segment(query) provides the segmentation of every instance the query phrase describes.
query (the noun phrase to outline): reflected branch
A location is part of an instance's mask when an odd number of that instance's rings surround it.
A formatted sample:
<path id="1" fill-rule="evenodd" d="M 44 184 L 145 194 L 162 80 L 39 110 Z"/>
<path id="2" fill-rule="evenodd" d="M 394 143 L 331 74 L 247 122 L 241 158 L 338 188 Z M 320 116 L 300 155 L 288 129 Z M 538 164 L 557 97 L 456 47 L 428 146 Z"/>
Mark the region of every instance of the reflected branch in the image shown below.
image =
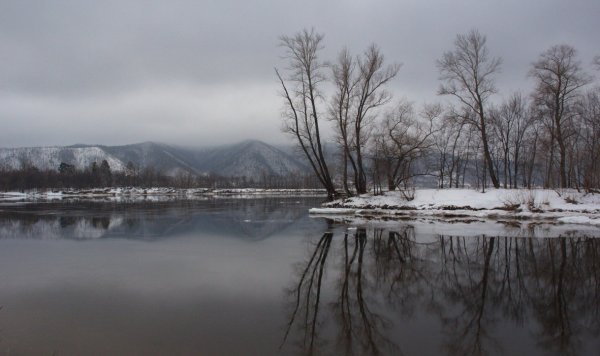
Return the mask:
<path id="1" fill-rule="evenodd" d="M 401 325 L 415 313 L 419 319 L 431 314 L 440 320 L 445 337 L 440 345 L 443 352 L 452 355 L 484 355 L 502 352 L 513 345 L 503 345 L 496 337 L 496 329 L 514 326 L 525 328 L 520 332 L 534 338 L 537 345 L 548 353 L 577 354 L 582 350 L 582 340 L 600 334 L 600 240 L 584 236 L 552 238 L 438 236 L 426 241 L 416 239 L 413 226 L 405 225 L 394 230 L 358 228 L 354 234 L 347 233 L 335 244 L 332 233 L 323 234 L 310 251 L 308 260 L 298 272 L 298 279 L 290 293 L 293 307 L 282 344 L 288 339 L 295 324 L 301 333 L 301 347 L 305 353 L 372 354 L 401 354 L 398 344 L 407 336 L 396 333 L 391 339 L 388 332 L 397 324 Z M 336 331 L 336 342 L 331 344 L 336 350 L 325 349 L 330 331 Z M 332 296 L 329 309 L 322 308 L 324 296 Z M 324 329 L 319 321 L 333 321 L 333 329 Z M 324 279 L 328 269 L 333 273 L 329 284 Z M 339 262 L 326 264 L 328 258 Z M 334 293 L 323 293 L 324 289 Z"/>
<path id="2" fill-rule="evenodd" d="M 302 330 L 304 330 L 303 345 L 305 346 L 308 340 L 312 354 L 316 335 L 317 317 L 318 317 L 322 280 L 325 269 L 324 268 L 333 234 L 329 232 L 325 232 L 318 242 L 309 260 L 306 265 L 302 270 L 300 278 L 296 287 L 292 290 L 291 294 L 295 296 L 294 308 L 289 321 L 287 325 L 285 334 L 282 342 L 280 348 L 284 345 L 296 320 L 300 310 L 304 308 L 304 317 Z M 314 302 L 310 302 L 314 294 L 315 296 Z M 315 285 L 315 278 L 317 279 Z"/>

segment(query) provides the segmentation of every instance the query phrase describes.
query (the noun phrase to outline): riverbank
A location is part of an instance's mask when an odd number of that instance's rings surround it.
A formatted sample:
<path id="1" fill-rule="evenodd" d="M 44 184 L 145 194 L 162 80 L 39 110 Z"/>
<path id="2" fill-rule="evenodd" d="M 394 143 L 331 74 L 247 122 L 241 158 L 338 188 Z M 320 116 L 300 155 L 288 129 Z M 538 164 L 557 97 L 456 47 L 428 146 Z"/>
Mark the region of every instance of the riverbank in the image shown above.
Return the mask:
<path id="1" fill-rule="evenodd" d="M 408 201 L 401 192 L 387 192 L 382 195 L 366 195 L 328 202 L 321 207 L 310 209 L 310 214 L 322 216 L 335 215 L 353 216 L 361 218 L 399 219 L 421 217 L 436 219 L 486 219 L 537 220 L 554 223 L 573 224 L 585 224 L 600 227 L 600 194 L 588 194 L 571 189 L 553 190 L 536 189 L 532 190 L 522 189 L 490 189 L 484 193 L 469 189 L 419 189 L 414 192 L 414 199 Z"/>

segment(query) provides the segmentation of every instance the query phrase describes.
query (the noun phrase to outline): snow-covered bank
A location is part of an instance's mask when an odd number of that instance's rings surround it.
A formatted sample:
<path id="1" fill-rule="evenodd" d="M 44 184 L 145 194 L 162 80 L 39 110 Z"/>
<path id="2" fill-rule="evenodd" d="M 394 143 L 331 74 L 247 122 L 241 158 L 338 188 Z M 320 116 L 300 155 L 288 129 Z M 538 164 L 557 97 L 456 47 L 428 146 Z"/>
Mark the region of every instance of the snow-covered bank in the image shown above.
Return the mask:
<path id="1" fill-rule="evenodd" d="M 34 190 L 23 192 L 0 192 L 0 201 L 52 200 L 74 198 L 99 198 L 114 197 L 118 198 L 137 197 L 176 197 L 182 199 L 200 197 L 204 198 L 225 196 L 238 198 L 264 196 L 323 196 L 326 194 L 325 190 L 319 189 L 271 189 L 249 188 L 221 189 L 200 188 L 180 189 L 164 187 L 143 188 L 133 187 L 126 187 L 124 188 L 105 188 L 83 189 L 47 190 Z"/>
<path id="2" fill-rule="evenodd" d="M 381 196 L 365 195 L 326 203 L 320 208 L 314 208 L 310 210 L 310 214 L 324 216 L 333 214 L 338 215 L 342 214 L 360 217 L 402 218 L 413 217 L 428 217 L 437 219 L 462 218 L 512 219 L 516 220 L 531 219 L 544 220 L 549 222 L 569 224 L 583 224 L 600 226 L 600 194 L 588 194 L 574 190 L 557 190 L 493 189 L 488 190 L 484 193 L 469 189 L 420 189 L 415 191 L 413 200 L 406 200 L 400 192 L 387 192 Z"/>

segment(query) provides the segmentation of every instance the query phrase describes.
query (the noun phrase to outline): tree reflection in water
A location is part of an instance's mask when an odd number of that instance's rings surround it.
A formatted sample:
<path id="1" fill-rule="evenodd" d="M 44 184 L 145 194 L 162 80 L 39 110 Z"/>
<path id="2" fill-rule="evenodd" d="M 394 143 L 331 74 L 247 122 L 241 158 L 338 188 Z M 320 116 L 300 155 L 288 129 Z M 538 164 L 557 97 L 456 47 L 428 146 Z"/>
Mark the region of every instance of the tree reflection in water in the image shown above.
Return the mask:
<path id="1" fill-rule="evenodd" d="M 290 293 L 294 300 L 294 306 L 290 320 L 287 326 L 282 346 L 286 341 L 295 323 L 299 323 L 303 334 L 301 345 L 311 353 L 314 351 L 317 334 L 317 326 L 320 303 L 321 289 L 325 266 L 333 234 L 329 232 L 325 232 L 318 242 L 310 258 L 303 269 L 296 287 Z"/>
<path id="2" fill-rule="evenodd" d="M 354 235 L 345 234 L 343 245 L 343 260 L 341 281 L 337 283 L 336 294 L 338 299 L 331 304 L 334 315 L 341 325 L 337 338 L 337 345 L 344 350 L 345 354 L 380 354 L 382 349 L 396 349 L 395 344 L 389 340 L 382 331 L 389 328 L 390 321 L 379 312 L 381 300 L 377 294 L 377 288 L 368 274 L 370 271 L 365 262 L 365 255 L 367 244 L 367 234 L 365 229 L 358 229 Z"/>
<path id="3" fill-rule="evenodd" d="M 358 228 L 354 233 L 346 233 L 338 239 L 330 232 L 324 233 L 308 253 L 309 258 L 299 267 L 297 281 L 289 291 L 290 316 L 282 346 L 289 342 L 308 354 L 402 354 L 402 345 L 412 342 L 396 328 L 400 324 L 409 324 L 420 318 L 435 317 L 429 331 L 440 352 L 452 355 L 472 355 L 501 354 L 516 346 L 510 345 L 511 337 L 518 334 L 530 338 L 538 353 L 579 354 L 590 348 L 588 344 L 600 335 L 600 240 L 584 236 L 551 238 L 437 236 L 429 239 L 417 238 L 413 226 L 406 225 L 394 230 Z"/>
<path id="4" fill-rule="evenodd" d="M 446 308 L 441 308 L 440 318 L 447 337 L 445 348 L 449 354 L 472 354 L 476 355 L 485 354 L 485 343 L 494 347 L 498 347 L 487 327 L 494 322 L 493 311 L 489 305 L 492 298 L 494 305 L 499 302 L 491 290 L 491 281 L 494 277 L 494 273 L 490 269 L 496 238 L 478 238 L 473 246 L 468 246 L 464 238 L 455 240 L 450 237 L 448 255 L 442 254 L 443 260 L 451 264 L 444 269 L 446 275 L 442 276 L 443 283 L 441 290 L 447 302 L 459 306 L 457 314 L 448 313 Z M 446 239 L 441 236 L 441 244 Z M 444 303 L 443 299 L 440 303 Z"/>

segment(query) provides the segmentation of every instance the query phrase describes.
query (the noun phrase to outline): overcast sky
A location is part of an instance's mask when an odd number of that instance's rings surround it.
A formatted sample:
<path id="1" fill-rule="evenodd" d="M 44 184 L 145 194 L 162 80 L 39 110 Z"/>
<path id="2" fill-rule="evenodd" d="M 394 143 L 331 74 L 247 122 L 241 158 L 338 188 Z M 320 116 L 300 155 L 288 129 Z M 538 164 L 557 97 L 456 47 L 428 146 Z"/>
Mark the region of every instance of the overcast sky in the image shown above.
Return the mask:
<path id="1" fill-rule="evenodd" d="M 0 147 L 87 144 L 120 144 L 154 141 L 198 146 L 232 142 L 252 138 L 278 144 L 290 141 L 281 131 L 280 100 L 273 68 L 284 66 L 280 57 L 282 49 L 277 46 L 279 35 L 291 35 L 304 28 L 313 28 L 325 34 L 323 59 L 333 58 L 344 45 L 357 54 L 372 42 L 377 43 L 388 61 L 404 64 L 392 85 L 395 94 L 419 103 L 446 100 L 435 95 L 439 82 L 435 62 L 444 51 L 451 49 L 456 34 L 476 28 L 486 36 L 491 54 L 503 58 L 502 73 L 498 76 L 499 98 L 519 89 L 526 93 L 532 86 L 526 75 L 531 62 L 551 45 L 566 43 L 575 47 L 584 66 L 589 69 L 593 56 L 600 54 L 600 0 L 495 0 L 360 1 L 318 0 L 206 1 L 94 0 L 52 1 L 0 0 Z"/>

